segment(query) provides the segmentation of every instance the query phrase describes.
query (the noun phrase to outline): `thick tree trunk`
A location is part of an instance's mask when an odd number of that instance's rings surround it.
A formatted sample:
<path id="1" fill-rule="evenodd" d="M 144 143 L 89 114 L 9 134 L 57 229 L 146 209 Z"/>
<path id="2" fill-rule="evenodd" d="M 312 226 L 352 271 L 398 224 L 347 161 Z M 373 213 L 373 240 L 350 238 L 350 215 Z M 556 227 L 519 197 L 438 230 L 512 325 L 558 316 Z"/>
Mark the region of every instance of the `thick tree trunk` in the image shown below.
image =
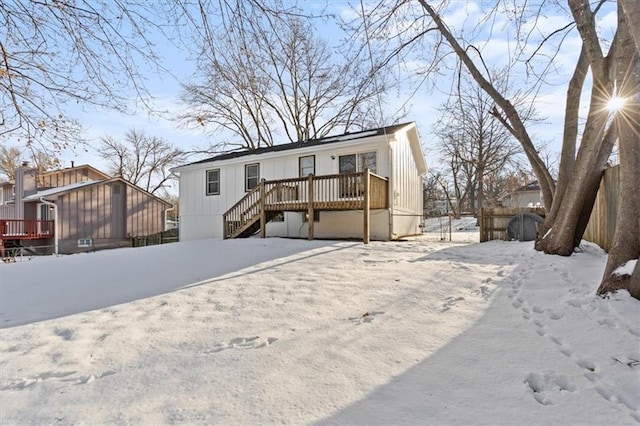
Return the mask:
<path id="1" fill-rule="evenodd" d="M 613 77 L 610 57 L 604 57 L 595 26 L 594 16 L 587 1 L 583 0 L 569 0 L 568 2 L 583 41 L 583 45 L 576 71 L 582 66 L 580 62 L 585 54 L 592 72 L 593 83 L 589 111 L 580 146 L 566 190 L 551 212 L 550 216 L 543 227 L 543 232 L 536 242 L 536 248 L 550 254 L 571 255 L 575 246 L 579 243 L 589 218 L 597 192 L 603 169 L 604 161 L 608 155 L 603 138 L 608 117 L 607 104 L 613 93 Z M 614 52 L 619 39 L 619 34 L 615 35 L 610 52 Z M 578 85 L 582 87 L 581 77 L 574 74 L 574 79 L 578 77 Z M 570 133 L 571 129 L 565 128 L 565 136 Z"/>
<path id="2" fill-rule="evenodd" d="M 600 170 L 600 177 L 593 173 L 590 180 L 585 182 L 587 196 L 582 209 L 579 215 L 574 238 L 574 248 L 579 245 L 589 222 L 601 180 L 607 165 L 607 161 L 610 156 L 618 136 L 617 127 L 614 121 L 605 134 L 596 162 L 593 166 L 595 170 Z"/>
<path id="3" fill-rule="evenodd" d="M 579 118 L 580 100 L 586 75 L 589 69 L 589 65 L 585 50 L 583 47 L 568 87 L 565 108 L 564 128 L 558 180 L 551 209 L 547 209 L 545 219 L 536 238 L 535 246 L 536 250 L 543 250 L 539 245 L 542 238 L 552 226 L 562 205 L 563 199 L 570 182 L 575 160 Z"/>
<path id="4" fill-rule="evenodd" d="M 597 292 L 601 295 L 621 289 L 627 289 L 633 297 L 640 299 L 640 280 L 638 262 L 640 255 L 640 186 L 640 92 L 640 54 L 636 49 L 624 19 L 624 15 L 619 5 L 618 16 L 618 30 L 621 35 L 621 47 L 617 53 L 617 67 L 618 95 L 626 101 L 616 118 L 619 133 L 620 181 L 618 210 L 614 242 L 610 251 L 602 282 Z M 619 268 L 636 259 L 636 264 L 632 273 L 620 273 Z"/>
<path id="5" fill-rule="evenodd" d="M 636 0 L 618 0 L 619 4 L 624 12 L 625 19 L 629 28 L 634 30 L 629 32 L 634 42 L 636 51 L 640 52 L 640 31 L 638 30 L 640 27 L 640 3 Z"/>
<path id="6" fill-rule="evenodd" d="M 484 202 L 484 167 L 482 163 L 478 166 L 477 173 L 477 195 L 476 199 L 477 205 L 477 209 L 474 210 L 478 213 L 483 206 Z"/>
<path id="7" fill-rule="evenodd" d="M 589 112 L 579 151 L 567 189 L 562 199 L 562 205 L 553 221 L 550 229 L 537 241 L 536 248 L 550 254 L 557 254 L 565 256 L 571 255 L 575 246 L 575 241 L 580 239 L 583 234 L 577 235 L 579 221 L 584 212 L 590 214 L 597 192 L 603 169 L 596 168 L 602 152 L 603 134 L 607 119 L 606 100 L 611 98 L 613 86 L 609 80 L 595 85 L 592 92 Z"/>

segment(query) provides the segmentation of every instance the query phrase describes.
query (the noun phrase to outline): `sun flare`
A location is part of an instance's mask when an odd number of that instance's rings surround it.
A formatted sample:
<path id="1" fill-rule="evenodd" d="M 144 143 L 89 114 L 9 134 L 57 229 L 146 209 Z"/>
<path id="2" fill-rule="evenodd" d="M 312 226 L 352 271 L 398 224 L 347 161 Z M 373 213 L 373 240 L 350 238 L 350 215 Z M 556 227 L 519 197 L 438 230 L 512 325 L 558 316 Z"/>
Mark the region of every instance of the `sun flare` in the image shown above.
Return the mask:
<path id="1" fill-rule="evenodd" d="M 619 96 L 614 96 L 608 101 L 607 105 L 607 109 L 611 112 L 615 112 L 619 110 L 624 106 L 625 102 L 624 98 L 618 97 Z"/>

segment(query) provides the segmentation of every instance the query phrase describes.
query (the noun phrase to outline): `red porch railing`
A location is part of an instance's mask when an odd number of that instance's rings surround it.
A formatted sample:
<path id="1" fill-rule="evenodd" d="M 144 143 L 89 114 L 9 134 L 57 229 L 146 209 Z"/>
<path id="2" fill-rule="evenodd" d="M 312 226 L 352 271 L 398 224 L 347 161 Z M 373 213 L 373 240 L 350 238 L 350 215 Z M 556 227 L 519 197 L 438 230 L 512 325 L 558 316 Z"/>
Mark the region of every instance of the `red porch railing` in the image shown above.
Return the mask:
<path id="1" fill-rule="evenodd" d="M 54 235 L 54 220 L 28 220 L 6 219 L 0 219 L 0 239 L 5 240 L 33 239 L 46 238 L 52 238 Z"/>

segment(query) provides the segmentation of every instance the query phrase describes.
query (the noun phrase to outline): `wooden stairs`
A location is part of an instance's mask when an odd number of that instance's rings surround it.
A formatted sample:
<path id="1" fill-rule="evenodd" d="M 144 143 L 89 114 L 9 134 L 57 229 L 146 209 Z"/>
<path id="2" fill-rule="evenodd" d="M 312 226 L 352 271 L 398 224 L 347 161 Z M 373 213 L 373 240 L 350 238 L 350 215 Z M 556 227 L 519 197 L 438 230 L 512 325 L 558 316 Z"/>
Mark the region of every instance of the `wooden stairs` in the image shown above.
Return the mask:
<path id="1" fill-rule="evenodd" d="M 230 232 L 226 238 L 247 238 L 257 233 L 261 228 L 261 214 L 257 214 L 241 223 L 235 223 L 226 222 Z M 269 222 L 281 212 L 269 211 L 265 215 L 265 223 Z"/>
<path id="2" fill-rule="evenodd" d="M 364 172 L 344 174 L 317 176 L 310 175 L 305 177 L 267 181 L 263 180 L 232 207 L 223 214 L 223 239 L 245 238 L 260 232 L 261 237 L 265 237 L 266 224 L 284 211 L 297 212 L 306 212 L 309 218 L 314 216 L 314 211 L 364 210 L 364 241 L 369 242 L 369 209 L 388 209 L 388 179 L 375 175 L 366 168 Z M 308 221 L 309 239 L 313 239 L 313 221 Z"/>

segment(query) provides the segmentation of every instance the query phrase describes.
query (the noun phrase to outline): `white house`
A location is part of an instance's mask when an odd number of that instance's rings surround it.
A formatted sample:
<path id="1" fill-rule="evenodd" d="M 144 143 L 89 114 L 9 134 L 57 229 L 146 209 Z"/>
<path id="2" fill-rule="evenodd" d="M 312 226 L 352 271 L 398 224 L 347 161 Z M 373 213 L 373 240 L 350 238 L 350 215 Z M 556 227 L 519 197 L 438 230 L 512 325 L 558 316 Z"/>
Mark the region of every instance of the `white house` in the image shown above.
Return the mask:
<path id="1" fill-rule="evenodd" d="M 518 188 L 514 191 L 507 194 L 500 198 L 504 207 L 515 208 L 536 207 L 540 207 L 542 204 L 542 195 L 537 179 L 527 184 Z"/>
<path id="2" fill-rule="evenodd" d="M 247 236 L 260 229 L 263 236 L 302 238 L 365 238 L 363 232 L 375 240 L 389 240 L 419 233 L 423 213 L 422 186 L 422 175 L 426 173 L 426 165 L 416 125 L 412 122 L 382 128 L 263 148 L 251 151 L 227 153 L 175 168 L 173 172 L 179 175 L 180 240 L 184 241 L 205 238 Z"/>

